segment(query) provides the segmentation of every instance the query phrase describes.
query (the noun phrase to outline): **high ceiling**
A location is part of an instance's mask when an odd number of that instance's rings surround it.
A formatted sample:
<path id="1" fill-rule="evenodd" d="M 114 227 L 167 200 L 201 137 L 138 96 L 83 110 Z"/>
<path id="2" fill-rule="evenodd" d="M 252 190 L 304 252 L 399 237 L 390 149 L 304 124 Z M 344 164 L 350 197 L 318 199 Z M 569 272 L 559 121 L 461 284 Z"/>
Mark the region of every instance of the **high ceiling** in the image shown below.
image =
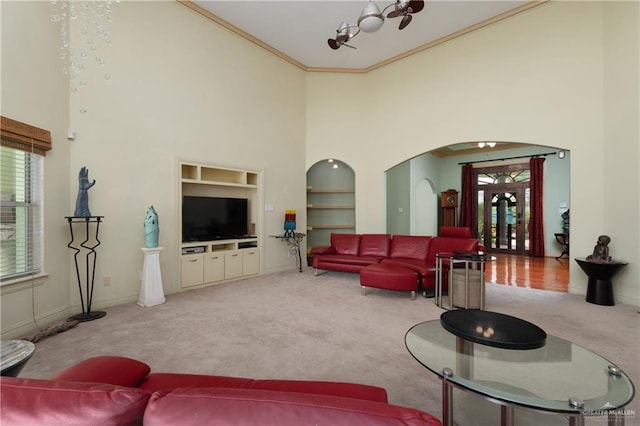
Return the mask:
<path id="1" fill-rule="evenodd" d="M 497 0 L 454 0 L 426 1 L 423 9 L 414 15 L 410 24 L 400 32 L 398 28 L 402 18 L 387 18 L 382 28 L 374 33 L 361 33 L 349 42 L 356 50 L 343 46 L 336 50 L 330 48 L 326 40 L 336 37 L 336 30 L 342 21 L 346 21 L 351 25 L 356 25 L 361 12 L 368 2 L 364 0 L 309 1 L 305 0 L 260 1 L 240 0 L 177 0 L 182 3 L 306 70 L 318 70 L 369 71 L 394 60 L 427 48 L 530 8 L 547 1 Z M 375 1 L 381 10 L 395 1 Z M 390 7 L 385 14 L 394 9 Z"/>

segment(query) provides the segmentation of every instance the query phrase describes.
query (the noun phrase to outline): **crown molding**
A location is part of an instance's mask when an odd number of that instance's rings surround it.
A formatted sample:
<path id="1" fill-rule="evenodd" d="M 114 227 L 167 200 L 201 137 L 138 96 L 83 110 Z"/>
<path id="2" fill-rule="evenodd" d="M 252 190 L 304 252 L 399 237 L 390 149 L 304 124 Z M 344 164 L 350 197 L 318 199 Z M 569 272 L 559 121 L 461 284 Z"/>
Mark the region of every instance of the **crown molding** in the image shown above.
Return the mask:
<path id="1" fill-rule="evenodd" d="M 412 49 L 380 62 L 365 68 L 344 68 L 322 67 L 310 67 L 296 60 L 257 38 L 215 15 L 189 0 L 175 0 L 179 3 L 200 14 L 225 28 L 230 31 L 266 50 L 293 65 L 307 72 L 326 73 L 367 73 L 416 54 L 439 45 L 513 16 L 548 2 L 552 0 L 533 0 L 519 7 L 465 28 L 453 33 Z"/>

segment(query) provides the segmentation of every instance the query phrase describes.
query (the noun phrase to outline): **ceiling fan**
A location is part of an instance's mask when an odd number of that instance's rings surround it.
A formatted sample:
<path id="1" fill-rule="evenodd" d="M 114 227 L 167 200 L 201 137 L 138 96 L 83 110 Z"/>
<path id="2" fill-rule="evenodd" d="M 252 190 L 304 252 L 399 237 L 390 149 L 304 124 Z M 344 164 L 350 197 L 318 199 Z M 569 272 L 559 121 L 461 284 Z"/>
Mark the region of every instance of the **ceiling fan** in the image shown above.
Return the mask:
<path id="1" fill-rule="evenodd" d="M 387 6 L 381 11 L 377 5 L 372 0 L 366 5 L 358 19 L 358 24 L 353 26 L 344 21 L 338 26 L 335 39 L 328 39 L 328 43 L 331 48 L 336 50 L 343 45 L 355 49 L 355 47 L 346 43 L 361 32 L 374 32 L 380 29 L 384 22 L 385 16 L 384 14 L 388 9 L 393 8 L 386 16 L 388 18 L 394 18 L 403 16 L 399 26 L 399 30 L 406 28 L 412 20 L 412 15 L 421 11 L 424 7 L 424 0 L 396 0 L 395 2 Z M 358 28 L 354 34 L 350 32 L 350 28 Z"/>
<path id="2" fill-rule="evenodd" d="M 387 14 L 387 18 L 394 18 L 402 16 L 402 19 L 399 26 L 399 30 L 406 28 L 412 19 L 412 14 L 420 12 L 424 7 L 424 1 L 406 1 L 398 0 L 395 5 L 395 9 Z"/>

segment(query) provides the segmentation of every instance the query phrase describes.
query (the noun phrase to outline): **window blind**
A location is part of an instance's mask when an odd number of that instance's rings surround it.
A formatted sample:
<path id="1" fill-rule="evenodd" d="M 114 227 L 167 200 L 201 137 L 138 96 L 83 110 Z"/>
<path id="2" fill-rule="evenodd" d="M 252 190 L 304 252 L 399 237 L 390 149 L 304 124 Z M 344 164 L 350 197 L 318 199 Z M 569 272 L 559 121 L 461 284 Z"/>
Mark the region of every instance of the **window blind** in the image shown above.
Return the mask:
<path id="1" fill-rule="evenodd" d="M 0 117 L 0 282 L 42 272 L 43 221 L 43 162 L 46 151 L 51 149 L 51 139 L 50 132 L 6 117 Z"/>
<path id="2" fill-rule="evenodd" d="M 0 152 L 0 280 L 6 280 L 39 273 L 41 269 L 42 235 L 42 156 L 2 146 Z"/>

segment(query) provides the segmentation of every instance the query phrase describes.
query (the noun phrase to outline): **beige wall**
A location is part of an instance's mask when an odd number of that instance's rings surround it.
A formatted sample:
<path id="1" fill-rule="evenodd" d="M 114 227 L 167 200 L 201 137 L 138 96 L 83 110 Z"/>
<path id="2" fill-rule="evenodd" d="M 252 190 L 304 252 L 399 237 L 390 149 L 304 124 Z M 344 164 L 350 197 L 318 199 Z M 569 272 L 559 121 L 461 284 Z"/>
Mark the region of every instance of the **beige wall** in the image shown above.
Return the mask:
<path id="1" fill-rule="evenodd" d="M 47 154 L 44 169 L 45 191 L 44 195 L 45 213 L 44 218 L 45 238 L 44 269 L 48 276 L 37 279 L 24 281 L 9 287 L 3 286 L 0 291 L 2 336 L 5 337 L 5 330 L 14 330 L 14 335 L 19 336 L 34 327 L 32 306 L 35 307 L 35 319 L 41 325 L 63 318 L 68 314 L 70 292 L 74 290 L 69 284 L 69 258 L 66 248 L 68 237 L 64 216 L 69 215 L 69 143 L 65 137 L 69 118 L 69 102 L 66 77 L 61 72 L 59 53 L 59 32 L 49 21 L 49 2 L 0 2 L 1 24 L 1 115 L 50 130 L 54 148 Z"/>
<path id="2" fill-rule="evenodd" d="M 638 186 L 613 184 L 627 175 L 637 183 L 638 155 L 638 3 L 551 2 L 365 75 L 309 74 L 307 78 L 307 166 L 329 155 L 342 160 L 354 167 L 356 175 L 357 210 L 356 215 L 357 232 L 379 232 L 384 230 L 384 218 L 370 212 L 383 212 L 385 201 L 383 178 L 385 170 L 403 161 L 440 146 L 476 140 L 513 141 L 571 149 L 571 206 L 572 256 L 590 255 L 598 234 L 612 235 L 611 254 L 630 263 L 616 281 L 617 300 L 635 304 L 639 303 Z M 576 264 L 571 263 L 571 292 L 585 293 L 586 277 Z M 611 205 L 617 197 L 631 200 L 623 215 Z M 326 87 L 339 88 L 327 92 Z"/>
<path id="3" fill-rule="evenodd" d="M 283 243 L 267 236 L 282 232 L 285 209 L 305 210 L 304 128 L 305 94 L 304 72 L 215 24 L 176 2 L 122 2 L 113 6 L 112 45 L 104 52 L 105 68 L 86 69 L 87 85 L 69 97 L 58 56 L 59 28 L 49 22 L 50 2 L 2 3 L 3 21 L 16 24 L 3 29 L 2 54 L 2 94 L 3 114 L 57 131 L 54 151 L 46 161 L 47 172 L 54 166 L 59 186 L 56 197 L 48 196 L 46 208 L 47 266 L 50 277 L 41 287 L 44 293 L 36 308 L 37 316 L 53 310 L 64 310 L 64 315 L 81 311 L 74 274 L 70 275 L 70 251 L 66 247 L 69 232 L 63 217 L 73 212 L 78 185 L 76 176 L 80 167 L 87 166 L 96 184 L 89 192 L 91 214 L 106 216 L 100 231 L 93 309 L 137 300 L 144 242 L 143 221 L 148 206 L 153 204 L 159 215 L 161 256 L 164 289 L 167 294 L 179 291 L 179 212 L 177 163 L 180 159 L 214 165 L 262 171 L 264 187 L 260 202 L 274 206 L 274 212 L 264 212 L 263 205 L 254 206 L 263 221 L 261 229 L 264 273 L 296 267 Z M 30 292 L 23 290 L 2 296 L 2 338 L 23 334 L 23 324 L 30 322 Z M 5 95 L 5 87 L 19 85 L 29 90 L 29 99 Z M 35 59 L 22 56 L 32 48 L 34 55 L 48 55 L 44 66 L 36 65 Z M 37 94 L 52 97 L 52 105 L 38 106 Z M 72 143 L 65 139 L 67 126 L 78 134 Z M 22 41 L 38 36 L 41 40 L 25 46 Z M 111 276 L 111 286 L 102 286 L 104 276 Z M 299 230 L 307 226 L 303 215 L 298 220 Z M 109 84 L 103 79 L 106 72 L 113 77 Z"/>

